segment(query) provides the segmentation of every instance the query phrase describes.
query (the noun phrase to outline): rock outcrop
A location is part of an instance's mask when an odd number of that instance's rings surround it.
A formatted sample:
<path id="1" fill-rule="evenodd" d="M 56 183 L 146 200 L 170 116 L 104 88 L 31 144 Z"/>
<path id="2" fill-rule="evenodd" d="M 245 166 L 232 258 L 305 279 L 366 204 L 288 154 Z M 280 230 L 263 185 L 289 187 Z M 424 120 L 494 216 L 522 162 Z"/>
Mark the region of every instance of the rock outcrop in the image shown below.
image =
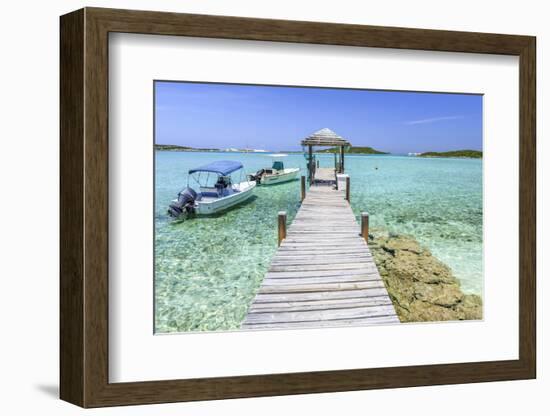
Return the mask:
<path id="1" fill-rule="evenodd" d="M 482 301 L 480 296 L 463 293 L 458 280 L 454 277 L 450 268 L 433 256 L 429 250 L 423 247 L 411 236 L 376 233 L 369 236 L 369 247 L 373 255 L 381 276 L 384 281 L 397 313 L 402 322 L 461 320 L 473 320 L 482 319 Z"/>

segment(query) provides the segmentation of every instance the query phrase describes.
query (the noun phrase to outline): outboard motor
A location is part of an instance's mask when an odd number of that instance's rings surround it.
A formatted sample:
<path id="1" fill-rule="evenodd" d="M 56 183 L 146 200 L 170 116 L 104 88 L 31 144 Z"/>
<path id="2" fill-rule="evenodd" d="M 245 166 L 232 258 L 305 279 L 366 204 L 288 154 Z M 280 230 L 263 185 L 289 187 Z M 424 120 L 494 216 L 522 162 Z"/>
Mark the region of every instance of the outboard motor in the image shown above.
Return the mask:
<path id="1" fill-rule="evenodd" d="M 176 218 L 183 214 L 184 212 L 188 214 L 194 212 L 194 204 L 197 197 L 197 193 L 191 188 L 187 187 L 187 188 L 179 192 L 177 201 L 170 204 L 168 210 L 168 214 L 173 217 Z"/>
<path id="2" fill-rule="evenodd" d="M 265 169 L 260 169 L 254 174 L 249 175 L 249 180 L 254 181 L 258 184 L 262 183 L 261 182 L 261 179 L 264 173 L 265 173 Z"/>

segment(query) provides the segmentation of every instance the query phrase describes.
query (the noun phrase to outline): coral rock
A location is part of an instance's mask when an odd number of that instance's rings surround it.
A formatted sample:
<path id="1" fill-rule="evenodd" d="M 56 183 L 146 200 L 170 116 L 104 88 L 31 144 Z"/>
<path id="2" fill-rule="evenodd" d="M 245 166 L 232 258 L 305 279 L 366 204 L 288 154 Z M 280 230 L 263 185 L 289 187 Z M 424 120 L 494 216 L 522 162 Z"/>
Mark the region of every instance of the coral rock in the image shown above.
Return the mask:
<path id="1" fill-rule="evenodd" d="M 397 313 L 402 322 L 461 320 L 471 320 L 482 319 L 482 299 L 478 295 L 464 294 L 460 288 L 460 283 L 453 275 L 451 269 L 432 255 L 428 249 L 424 248 L 413 238 L 408 236 L 383 234 L 379 235 L 373 234 L 369 242 L 369 247 L 373 255 L 381 276 L 384 281 Z"/>

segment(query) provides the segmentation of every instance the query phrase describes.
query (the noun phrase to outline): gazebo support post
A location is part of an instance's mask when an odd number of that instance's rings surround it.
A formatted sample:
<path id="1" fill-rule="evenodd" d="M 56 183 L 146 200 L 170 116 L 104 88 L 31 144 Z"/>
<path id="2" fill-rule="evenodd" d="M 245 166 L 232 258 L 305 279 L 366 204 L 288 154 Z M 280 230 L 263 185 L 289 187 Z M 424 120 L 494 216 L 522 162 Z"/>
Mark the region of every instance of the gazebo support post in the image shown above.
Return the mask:
<path id="1" fill-rule="evenodd" d="M 340 164 L 340 173 L 344 173 L 344 146 L 340 146 L 341 157 Z"/>
<path id="2" fill-rule="evenodd" d="M 313 156 L 312 145 L 308 145 L 308 177 L 310 185 L 313 183 L 313 171 L 314 167 L 313 163 Z"/>

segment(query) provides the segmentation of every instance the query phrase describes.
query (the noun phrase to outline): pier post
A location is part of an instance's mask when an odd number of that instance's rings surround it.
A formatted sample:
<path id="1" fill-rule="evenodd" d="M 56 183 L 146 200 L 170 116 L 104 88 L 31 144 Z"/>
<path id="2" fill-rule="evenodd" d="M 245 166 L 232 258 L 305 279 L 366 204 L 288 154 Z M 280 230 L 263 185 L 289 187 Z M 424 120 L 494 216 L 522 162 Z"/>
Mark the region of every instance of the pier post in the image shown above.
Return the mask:
<path id="1" fill-rule="evenodd" d="M 301 201 L 303 202 L 305 198 L 306 194 L 306 180 L 305 176 L 302 175 L 301 178 Z"/>
<path id="2" fill-rule="evenodd" d="M 348 176 L 346 176 L 346 199 L 350 204 L 350 177 Z"/>
<path id="3" fill-rule="evenodd" d="M 361 215 L 361 235 L 364 239 L 367 243 L 368 242 L 369 224 L 369 216 L 368 212 L 362 212 Z"/>
<path id="4" fill-rule="evenodd" d="M 286 237 L 286 225 L 287 215 L 286 211 L 281 211 L 279 212 L 278 213 L 278 246 L 280 246 L 282 242 Z"/>

